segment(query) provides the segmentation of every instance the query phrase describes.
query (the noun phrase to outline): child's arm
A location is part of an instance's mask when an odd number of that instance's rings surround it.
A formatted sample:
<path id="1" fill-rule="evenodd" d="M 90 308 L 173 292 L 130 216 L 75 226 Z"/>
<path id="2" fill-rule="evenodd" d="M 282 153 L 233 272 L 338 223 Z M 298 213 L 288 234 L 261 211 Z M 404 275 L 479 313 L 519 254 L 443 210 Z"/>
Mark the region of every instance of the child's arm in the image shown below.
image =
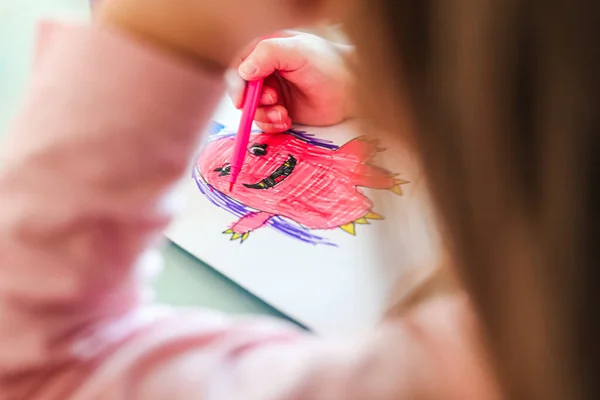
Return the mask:
<path id="1" fill-rule="evenodd" d="M 151 267 L 150 257 L 142 251 L 157 240 L 173 209 L 174 203 L 169 193 L 176 180 L 186 172 L 200 132 L 222 93 L 221 77 L 162 56 L 132 40 L 125 40 L 109 30 L 46 23 L 42 26 L 45 47 L 40 50 L 24 106 L 3 146 L 0 193 L 0 373 L 18 373 L 42 367 L 57 366 L 78 358 L 76 348 L 102 332 L 106 320 L 116 320 L 135 310 L 142 300 L 142 288 L 135 265 Z"/>

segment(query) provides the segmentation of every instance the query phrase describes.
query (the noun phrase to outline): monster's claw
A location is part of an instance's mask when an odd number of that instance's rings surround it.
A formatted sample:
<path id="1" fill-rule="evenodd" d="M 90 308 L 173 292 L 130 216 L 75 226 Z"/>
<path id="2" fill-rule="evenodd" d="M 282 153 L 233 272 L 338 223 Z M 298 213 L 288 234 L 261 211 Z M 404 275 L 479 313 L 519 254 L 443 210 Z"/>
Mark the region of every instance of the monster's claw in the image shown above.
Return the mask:
<path id="1" fill-rule="evenodd" d="M 394 193 L 401 196 L 404 194 L 403 190 L 401 186 L 402 185 L 409 183 L 409 181 L 407 181 L 400 179 L 394 179 L 394 185 L 390 190 Z"/>
<path id="2" fill-rule="evenodd" d="M 365 218 L 368 220 L 383 220 L 384 218 L 384 217 L 372 211 L 371 211 L 367 213 L 364 218 Z"/>
<path id="3" fill-rule="evenodd" d="M 242 235 L 238 233 L 233 233 L 230 240 L 232 240 L 233 241 L 238 239 L 242 237 Z"/>
<path id="4" fill-rule="evenodd" d="M 227 229 L 227 230 L 222 233 L 224 234 L 231 235 L 230 240 L 233 241 L 240 239 L 240 243 L 242 243 L 246 240 L 248 239 L 250 232 L 240 233 L 235 232 L 231 229 Z"/>
<path id="5" fill-rule="evenodd" d="M 358 136 L 355 140 L 367 142 L 370 145 L 376 148 L 377 150 L 378 151 L 382 151 L 386 149 L 381 149 L 381 150 L 378 148 L 380 143 L 380 139 L 376 138 L 371 139 L 365 135 Z"/>
<path id="6" fill-rule="evenodd" d="M 369 220 L 384 220 L 383 216 L 380 215 L 371 211 L 365 215 L 365 216 L 347 224 L 341 225 L 340 228 L 347 233 L 356 236 L 356 224 L 365 225 L 371 224 Z"/>
<path id="7" fill-rule="evenodd" d="M 371 223 L 370 220 L 383 220 L 384 217 L 370 210 L 365 216 L 347 224 L 341 225 L 340 228 L 347 233 L 356 236 L 356 225 L 358 224 L 363 225 L 367 225 Z"/>
<path id="8" fill-rule="evenodd" d="M 356 235 L 355 224 L 353 222 L 343 225 L 340 226 L 341 229 L 350 234 L 355 236 Z"/>

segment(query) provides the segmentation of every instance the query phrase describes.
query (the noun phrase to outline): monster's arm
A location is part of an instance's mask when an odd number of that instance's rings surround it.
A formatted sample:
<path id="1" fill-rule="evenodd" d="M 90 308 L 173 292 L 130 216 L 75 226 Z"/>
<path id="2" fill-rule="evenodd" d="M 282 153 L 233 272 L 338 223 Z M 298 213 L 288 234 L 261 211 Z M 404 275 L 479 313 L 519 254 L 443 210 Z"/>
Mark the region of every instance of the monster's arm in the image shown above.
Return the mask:
<path id="1" fill-rule="evenodd" d="M 232 232 L 242 234 L 255 230 L 263 226 L 272 216 L 274 215 L 266 212 L 255 212 L 246 215 L 236 222 L 231 228 Z"/>

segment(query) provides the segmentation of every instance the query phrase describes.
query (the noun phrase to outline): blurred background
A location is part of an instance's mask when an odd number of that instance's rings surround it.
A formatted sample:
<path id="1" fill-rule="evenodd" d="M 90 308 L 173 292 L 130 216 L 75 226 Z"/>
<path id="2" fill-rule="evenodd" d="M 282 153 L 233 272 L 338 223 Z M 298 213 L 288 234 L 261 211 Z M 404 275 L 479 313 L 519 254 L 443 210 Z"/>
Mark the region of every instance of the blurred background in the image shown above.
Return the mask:
<path id="1" fill-rule="evenodd" d="M 87 0 L 0 0 L 0 146 L 3 145 L 6 133 L 23 97 L 30 66 L 35 34 L 36 21 L 44 17 L 55 17 L 73 19 L 89 19 L 89 6 Z M 167 243 L 164 247 L 165 270 L 156 283 L 157 299 L 173 305 L 190 305 L 213 308 L 234 314 L 255 313 L 282 316 L 279 312 L 238 286 L 209 267 L 172 244 Z"/>

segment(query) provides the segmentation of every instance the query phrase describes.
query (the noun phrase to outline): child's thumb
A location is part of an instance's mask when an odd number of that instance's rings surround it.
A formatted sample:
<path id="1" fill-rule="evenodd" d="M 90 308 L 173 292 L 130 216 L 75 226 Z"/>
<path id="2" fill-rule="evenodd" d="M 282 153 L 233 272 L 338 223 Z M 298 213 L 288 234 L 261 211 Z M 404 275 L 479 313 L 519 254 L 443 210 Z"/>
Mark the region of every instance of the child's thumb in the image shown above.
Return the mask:
<path id="1" fill-rule="evenodd" d="M 279 38 L 267 39 L 258 43 L 252 53 L 242 62 L 238 68 L 238 72 L 243 79 L 247 81 L 261 79 L 265 78 L 276 71 L 292 71 L 301 68 L 306 62 L 300 50 L 299 41 L 293 36 L 288 38 Z"/>

